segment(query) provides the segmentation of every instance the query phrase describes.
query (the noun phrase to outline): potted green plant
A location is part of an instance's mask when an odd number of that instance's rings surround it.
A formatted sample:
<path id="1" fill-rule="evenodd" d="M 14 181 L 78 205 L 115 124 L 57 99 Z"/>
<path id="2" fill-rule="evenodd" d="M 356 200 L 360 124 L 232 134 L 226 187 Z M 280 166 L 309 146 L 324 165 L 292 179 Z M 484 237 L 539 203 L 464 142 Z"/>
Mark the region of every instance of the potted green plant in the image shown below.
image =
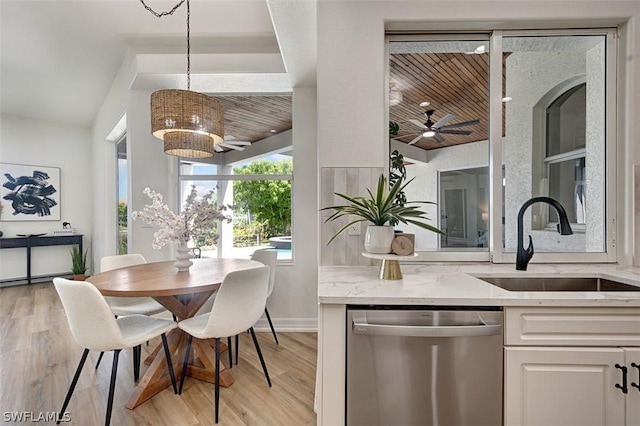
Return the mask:
<path id="1" fill-rule="evenodd" d="M 330 243 L 352 225 L 361 222 L 372 222 L 367 228 L 365 236 L 365 249 L 371 253 L 389 253 L 394 236 L 393 226 L 387 225 L 393 221 L 406 224 L 412 224 L 424 229 L 441 234 L 443 231 L 425 222 L 430 221 L 425 212 L 421 211 L 418 206 L 413 204 L 435 204 L 428 201 L 407 201 L 401 205 L 395 203 L 396 197 L 413 179 L 403 184 L 403 180 L 399 179 L 389 188 L 387 184 L 387 180 L 384 175 L 380 175 L 375 194 L 367 188 L 368 196 L 364 197 L 359 196 L 353 197 L 340 193 L 334 193 L 348 202 L 348 204 L 325 207 L 320 210 L 336 210 L 333 214 L 327 218 L 325 222 L 333 221 L 344 216 L 354 216 L 358 218 L 350 221 L 336 232 L 329 241 Z"/>
<path id="2" fill-rule="evenodd" d="M 81 252 L 79 246 L 75 245 L 71 249 L 72 271 L 74 275 L 74 280 L 84 281 L 86 278 L 85 274 L 87 269 L 87 252 L 85 249 L 84 253 Z"/>

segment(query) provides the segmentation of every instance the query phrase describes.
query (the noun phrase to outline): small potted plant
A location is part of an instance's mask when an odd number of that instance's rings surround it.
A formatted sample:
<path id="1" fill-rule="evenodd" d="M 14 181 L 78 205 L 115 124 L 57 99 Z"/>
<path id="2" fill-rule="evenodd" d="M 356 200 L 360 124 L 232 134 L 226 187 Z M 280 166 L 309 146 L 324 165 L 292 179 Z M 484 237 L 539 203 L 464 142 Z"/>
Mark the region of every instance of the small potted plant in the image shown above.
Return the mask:
<path id="1" fill-rule="evenodd" d="M 83 254 L 77 245 L 73 245 L 71 252 L 72 268 L 72 272 L 74 275 L 74 280 L 83 281 L 87 278 L 85 275 L 87 268 L 87 253 L 86 249 Z"/>
<path id="2" fill-rule="evenodd" d="M 418 206 L 410 204 L 435 204 L 427 201 L 406 201 L 402 206 L 395 202 L 397 196 L 413 179 L 403 184 L 403 179 L 398 179 L 389 189 L 385 176 L 380 174 L 375 194 L 368 189 L 368 197 L 352 197 L 339 193 L 334 193 L 348 202 L 350 204 L 325 207 L 320 210 L 336 210 L 333 214 L 327 218 L 325 222 L 333 221 L 344 216 L 354 216 L 358 218 L 351 221 L 338 230 L 328 243 L 330 243 L 352 225 L 361 222 L 372 222 L 367 228 L 365 239 L 365 250 L 371 253 L 385 254 L 391 252 L 391 244 L 394 238 L 393 227 L 389 224 L 394 221 L 398 223 L 411 224 L 436 233 L 443 234 L 441 230 L 425 222 L 430 221 L 425 212 L 421 211 Z"/>

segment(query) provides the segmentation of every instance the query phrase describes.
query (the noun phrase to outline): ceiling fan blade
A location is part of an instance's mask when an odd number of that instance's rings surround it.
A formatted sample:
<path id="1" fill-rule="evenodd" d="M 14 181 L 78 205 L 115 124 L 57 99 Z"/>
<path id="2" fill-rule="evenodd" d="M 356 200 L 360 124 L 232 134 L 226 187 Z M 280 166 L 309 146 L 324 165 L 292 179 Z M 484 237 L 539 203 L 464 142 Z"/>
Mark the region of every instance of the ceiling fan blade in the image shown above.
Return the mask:
<path id="1" fill-rule="evenodd" d="M 412 137 L 412 138 L 419 134 L 421 135 L 424 131 L 418 131 L 420 132 L 415 132 L 407 133 L 403 135 L 397 136 L 389 140 L 397 140 L 402 141 L 402 139 L 404 139 L 408 137 Z"/>
<path id="2" fill-rule="evenodd" d="M 248 141 L 235 141 L 237 140 L 230 141 L 226 141 L 225 139 L 224 143 L 232 144 L 235 145 L 248 146 L 252 144 L 252 142 Z"/>
<path id="3" fill-rule="evenodd" d="M 466 126 L 478 124 L 480 121 L 479 119 L 475 119 L 473 120 L 466 121 L 464 122 L 456 123 L 445 126 L 440 127 L 441 130 Z"/>
<path id="4" fill-rule="evenodd" d="M 439 128 L 450 121 L 456 118 L 457 116 L 453 114 L 448 114 L 443 117 L 443 118 L 439 120 L 435 123 L 433 124 L 432 128 Z"/>
<path id="5" fill-rule="evenodd" d="M 421 133 L 419 136 L 418 136 L 414 139 L 408 143 L 408 145 L 412 145 L 416 143 L 418 141 L 423 137 Z"/>
<path id="6" fill-rule="evenodd" d="M 234 145 L 230 143 L 226 143 L 225 142 L 218 144 L 221 146 L 236 150 L 241 151 L 242 151 L 246 148 L 243 147 Z"/>
<path id="7" fill-rule="evenodd" d="M 468 135 L 472 133 L 471 131 L 463 130 L 451 130 L 445 129 L 443 130 L 441 129 L 437 132 L 445 134 Z"/>
<path id="8" fill-rule="evenodd" d="M 220 146 L 219 144 L 214 144 L 214 151 L 218 152 L 222 152 L 224 151 Z"/>
<path id="9" fill-rule="evenodd" d="M 438 143 L 442 143 L 446 140 L 443 137 L 438 134 L 437 134 L 433 137 Z"/>
<path id="10" fill-rule="evenodd" d="M 417 120 L 413 119 L 410 119 L 409 122 L 421 128 L 425 128 L 425 125 Z"/>

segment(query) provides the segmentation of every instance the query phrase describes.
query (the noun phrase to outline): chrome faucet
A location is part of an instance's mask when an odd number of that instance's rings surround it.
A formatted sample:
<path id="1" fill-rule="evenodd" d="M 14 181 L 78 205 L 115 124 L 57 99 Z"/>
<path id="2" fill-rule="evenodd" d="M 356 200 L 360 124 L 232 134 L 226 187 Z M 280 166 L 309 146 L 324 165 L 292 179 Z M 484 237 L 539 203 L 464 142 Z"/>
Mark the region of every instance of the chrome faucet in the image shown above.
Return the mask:
<path id="1" fill-rule="evenodd" d="M 544 202 L 554 207 L 559 217 L 559 224 L 557 224 L 557 230 L 562 235 L 571 235 L 573 232 L 570 226 L 565 209 L 558 201 L 548 197 L 534 197 L 525 202 L 519 210 L 517 221 L 517 244 L 516 267 L 517 270 L 526 270 L 529 262 L 534 254 L 534 249 L 531 235 L 529 235 L 529 245 L 526 250 L 523 246 L 523 217 L 526 210 L 529 206 L 537 202 Z"/>

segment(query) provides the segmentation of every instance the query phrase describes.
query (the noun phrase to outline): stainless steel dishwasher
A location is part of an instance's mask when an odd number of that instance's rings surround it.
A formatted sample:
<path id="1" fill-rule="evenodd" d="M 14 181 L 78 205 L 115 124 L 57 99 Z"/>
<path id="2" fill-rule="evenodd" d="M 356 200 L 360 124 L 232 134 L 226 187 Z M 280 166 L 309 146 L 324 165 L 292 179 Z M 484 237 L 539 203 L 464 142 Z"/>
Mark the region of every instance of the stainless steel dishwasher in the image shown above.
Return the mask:
<path id="1" fill-rule="evenodd" d="M 503 311 L 494 307 L 362 306 L 348 306 L 347 341 L 346 425 L 351 426 L 411 426 L 498 426 L 502 424 L 503 376 Z"/>

